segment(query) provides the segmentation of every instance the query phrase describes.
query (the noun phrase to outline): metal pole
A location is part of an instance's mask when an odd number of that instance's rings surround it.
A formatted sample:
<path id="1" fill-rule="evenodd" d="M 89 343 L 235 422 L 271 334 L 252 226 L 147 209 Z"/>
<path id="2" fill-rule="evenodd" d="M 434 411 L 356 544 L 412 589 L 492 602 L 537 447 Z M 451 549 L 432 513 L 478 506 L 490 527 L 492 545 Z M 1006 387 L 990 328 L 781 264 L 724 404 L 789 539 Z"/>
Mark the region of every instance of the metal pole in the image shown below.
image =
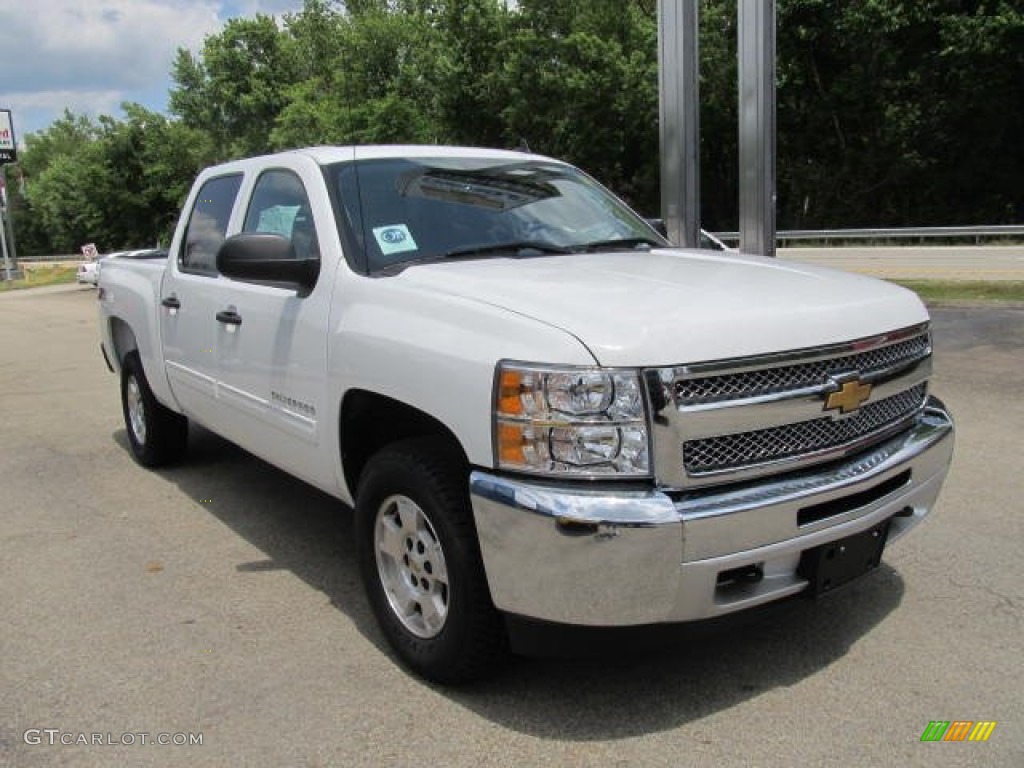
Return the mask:
<path id="1" fill-rule="evenodd" d="M 10 254 L 9 257 L 12 263 L 12 267 L 17 274 L 18 269 L 16 234 L 13 215 L 15 196 L 8 187 L 8 207 L 9 235 L 10 240 L 9 245 Z M 18 194 L 21 194 L 21 185 L 19 181 Z M 8 181 L 5 175 L 5 184 Z"/>
<path id="2" fill-rule="evenodd" d="M 699 95 L 698 0 L 659 0 L 658 10 L 659 58 L 659 96 L 662 214 L 671 242 L 685 247 L 700 247 L 699 134 Z"/>
<path id="3" fill-rule="evenodd" d="M 775 84 L 775 0 L 739 0 L 738 15 L 739 109 L 739 147 L 740 187 L 739 214 L 740 252 L 774 257 L 776 250 L 775 233 L 775 150 L 776 113 Z"/>
<path id="4" fill-rule="evenodd" d="M 0 246 L 2 246 L 2 252 L 5 275 L 5 280 L 9 283 L 12 279 L 12 269 L 8 251 L 7 243 L 5 222 L 6 216 L 6 206 L 0 206 Z"/>

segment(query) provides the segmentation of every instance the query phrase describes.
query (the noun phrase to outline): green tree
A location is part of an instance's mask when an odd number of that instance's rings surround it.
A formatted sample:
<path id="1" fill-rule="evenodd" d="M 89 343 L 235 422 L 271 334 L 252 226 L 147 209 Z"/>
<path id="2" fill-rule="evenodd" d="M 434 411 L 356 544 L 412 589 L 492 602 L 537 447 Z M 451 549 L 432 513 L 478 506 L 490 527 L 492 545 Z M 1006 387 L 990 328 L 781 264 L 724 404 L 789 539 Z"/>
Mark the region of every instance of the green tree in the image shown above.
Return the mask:
<path id="1" fill-rule="evenodd" d="M 286 37 L 272 17 L 260 14 L 251 19 L 230 19 L 221 32 L 206 38 L 199 58 L 179 49 L 172 75 L 176 84 L 170 94 L 170 109 L 190 127 L 202 130 L 210 136 L 219 159 L 253 155 L 265 152 L 270 148 L 270 135 L 279 114 L 287 104 L 287 89 L 297 78 L 296 60 L 286 41 Z"/>
<path id="2" fill-rule="evenodd" d="M 531 1 L 522 3 L 513 31 L 500 51 L 503 64 L 498 76 L 506 141 L 515 142 L 522 136 L 533 150 L 569 159 L 587 169 L 642 211 L 653 213 L 658 210 L 658 125 L 657 25 L 643 3 L 583 2 L 564 3 Z"/>
<path id="3" fill-rule="evenodd" d="M 287 87 L 286 101 L 271 136 L 272 145 L 277 148 L 327 143 L 434 142 L 441 138 L 442 130 L 435 118 L 434 94 L 423 77 L 424 63 L 437 48 L 438 32 L 429 15 L 423 12 L 393 11 L 375 4 L 367 4 L 357 13 L 311 16 L 309 5 L 297 16 L 289 19 L 287 28 L 293 50 L 308 49 L 310 38 L 331 31 L 335 37 L 328 58 L 311 71 L 311 76 Z"/>
<path id="4" fill-rule="evenodd" d="M 169 242 L 181 206 L 197 173 L 214 160 L 213 148 L 207 136 L 203 133 L 134 104 L 125 104 L 125 120 L 104 119 L 104 130 L 99 142 L 105 174 L 101 177 L 112 185 L 103 191 L 104 221 L 117 222 L 103 233 L 108 241 L 120 248 L 135 248 Z"/>
<path id="5" fill-rule="evenodd" d="M 98 142 L 89 142 L 75 154 L 57 154 L 30 185 L 28 196 L 33 214 L 37 217 L 42 228 L 48 233 L 52 251 L 60 253 L 75 253 L 84 242 L 98 241 L 103 247 L 104 223 L 99 191 L 95 185 L 104 171 Z"/>
<path id="6" fill-rule="evenodd" d="M 428 55 L 419 55 L 416 60 L 417 72 L 413 80 L 423 85 L 430 97 L 422 102 L 434 114 L 440 140 L 457 144 L 500 146 L 510 141 L 502 110 L 505 105 L 502 85 L 503 59 L 511 29 L 511 15 L 505 5 L 497 0 L 446 0 L 436 3 L 430 14 L 435 31 Z"/>
<path id="7" fill-rule="evenodd" d="M 76 252 L 83 243 L 94 242 L 104 251 L 151 246 L 158 242 L 167 243 L 180 206 L 197 172 L 212 161 L 213 149 L 206 135 L 135 104 L 124 104 L 125 119 L 118 120 L 105 115 L 95 122 L 85 117 L 68 114 L 45 131 L 29 136 L 21 164 L 26 173 L 25 194 L 16 207 L 19 241 L 24 253 Z"/>
<path id="8" fill-rule="evenodd" d="M 779 226 L 831 226 L 984 223 L 1020 220 L 1021 199 L 1012 180 L 1024 169 L 1024 153 L 1019 142 L 1008 139 L 1024 129 L 1024 12 L 1019 3 L 979 0 L 924 0 L 912 4 L 882 0 L 846 4 L 837 0 L 787 0 L 779 5 Z"/>
<path id="9" fill-rule="evenodd" d="M 7 170 L 8 186 L 19 255 L 50 255 L 70 249 L 77 251 L 77 245 L 57 246 L 52 235 L 54 227 L 61 229 L 65 222 L 48 220 L 41 209 L 43 194 L 37 194 L 36 182 L 42 178 L 52 162 L 57 158 L 76 155 L 90 145 L 98 135 L 99 127 L 93 120 L 66 111 L 44 131 L 27 134 L 24 139 L 26 147 L 19 155 L 19 163 Z"/>

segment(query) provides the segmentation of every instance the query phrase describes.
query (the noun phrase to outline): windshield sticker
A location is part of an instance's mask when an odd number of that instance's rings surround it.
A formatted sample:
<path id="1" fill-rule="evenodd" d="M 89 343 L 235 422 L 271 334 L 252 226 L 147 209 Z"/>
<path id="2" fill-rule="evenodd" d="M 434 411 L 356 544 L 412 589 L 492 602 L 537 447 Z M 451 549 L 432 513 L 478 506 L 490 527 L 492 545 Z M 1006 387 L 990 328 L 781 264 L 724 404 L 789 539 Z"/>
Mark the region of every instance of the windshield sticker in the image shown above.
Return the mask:
<path id="1" fill-rule="evenodd" d="M 403 224 L 378 227 L 372 230 L 382 254 L 387 255 L 417 250 L 418 246 L 407 226 Z"/>

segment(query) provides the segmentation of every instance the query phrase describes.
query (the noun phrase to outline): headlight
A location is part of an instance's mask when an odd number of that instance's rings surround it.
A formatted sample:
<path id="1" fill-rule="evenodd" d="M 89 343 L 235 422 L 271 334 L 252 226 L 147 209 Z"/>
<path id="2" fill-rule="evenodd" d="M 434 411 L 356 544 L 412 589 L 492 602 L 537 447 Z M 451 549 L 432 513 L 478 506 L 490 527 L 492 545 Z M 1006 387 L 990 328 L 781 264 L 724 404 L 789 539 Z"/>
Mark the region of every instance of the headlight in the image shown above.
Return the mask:
<path id="1" fill-rule="evenodd" d="M 645 401 L 638 371 L 591 368 L 561 368 L 502 362 L 497 366 L 495 391 L 494 432 L 496 463 L 502 469 L 548 475 L 650 477 L 649 438 Z"/>

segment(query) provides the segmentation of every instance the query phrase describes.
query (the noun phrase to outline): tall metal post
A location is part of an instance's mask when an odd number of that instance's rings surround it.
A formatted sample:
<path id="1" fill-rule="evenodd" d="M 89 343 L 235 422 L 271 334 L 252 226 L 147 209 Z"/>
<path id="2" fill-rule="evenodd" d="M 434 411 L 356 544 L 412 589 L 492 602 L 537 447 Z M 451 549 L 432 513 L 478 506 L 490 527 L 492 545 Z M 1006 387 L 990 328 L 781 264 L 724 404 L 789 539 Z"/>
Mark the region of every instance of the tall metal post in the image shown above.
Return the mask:
<path id="1" fill-rule="evenodd" d="M 14 225 L 15 196 L 8 187 L 8 199 L 9 243 L 10 257 L 15 273 L 19 273 L 18 264 L 16 231 Z M 20 173 L 19 175 L 18 188 L 18 194 L 22 194 L 21 187 L 22 185 Z M 9 179 L 4 181 L 9 184 Z"/>
<path id="2" fill-rule="evenodd" d="M 5 281 L 10 282 L 12 279 L 12 268 L 7 246 L 6 227 L 5 223 L 6 217 L 6 206 L 0 205 L 0 249 L 2 249 L 2 253 Z"/>
<path id="3" fill-rule="evenodd" d="M 698 0 L 658 0 L 659 62 L 659 95 L 662 216 L 665 222 L 670 241 L 684 247 L 698 247 L 700 242 L 699 135 L 699 93 Z"/>
<path id="4" fill-rule="evenodd" d="M 7 233 L 7 223 L 9 219 L 9 212 L 8 201 L 14 197 L 7 189 L 6 166 L 0 162 L 0 252 L 2 252 L 2 259 L 5 281 L 10 282 L 15 275 L 16 263 L 12 265 L 13 252 L 15 247 L 14 238 L 13 221 L 10 221 L 10 251 L 8 247 Z"/>
<path id="5" fill-rule="evenodd" d="M 739 227 L 741 252 L 756 255 L 775 256 L 776 248 L 776 181 L 775 158 L 776 106 L 775 89 L 775 43 L 776 37 L 775 0 L 739 0 L 738 17 L 739 109 L 739 162 L 740 174 Z"/>

